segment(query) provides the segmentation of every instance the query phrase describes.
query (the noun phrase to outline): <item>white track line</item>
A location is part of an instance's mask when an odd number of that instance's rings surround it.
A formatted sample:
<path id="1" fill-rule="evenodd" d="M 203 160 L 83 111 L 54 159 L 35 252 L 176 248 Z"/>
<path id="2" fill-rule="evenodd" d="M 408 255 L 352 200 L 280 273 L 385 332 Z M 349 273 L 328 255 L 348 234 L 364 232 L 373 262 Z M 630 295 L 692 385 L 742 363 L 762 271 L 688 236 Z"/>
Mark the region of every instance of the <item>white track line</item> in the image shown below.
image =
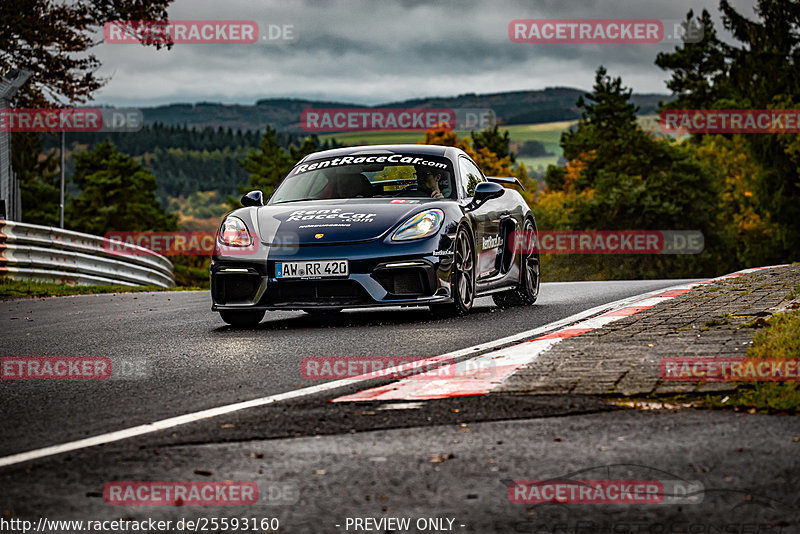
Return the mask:
<path id="1" fill-rule="evenodd" d="M 344 379 L 283 393 L 186 414 L 78 440 L 19 453 L 0 458 L 0 468 L 63 453 L 119 441 L 243 410 L 262 406 L 286 400 L 295 399 L 362 383 L 375 380 L 374 376 L 361 380 L 357 377 Z M 513 343 L 561 328 L 610 309 L 617 308 L 672 289 L 685 287 L 687 283 L 683 285 L 660 289 L 595 307 L 543 326 L 496 340 L 451 352 L 436 358 L 457 358 L 489 350 Z M 389 369 L 385 372 L 390 373 L 394 369 Z"/>

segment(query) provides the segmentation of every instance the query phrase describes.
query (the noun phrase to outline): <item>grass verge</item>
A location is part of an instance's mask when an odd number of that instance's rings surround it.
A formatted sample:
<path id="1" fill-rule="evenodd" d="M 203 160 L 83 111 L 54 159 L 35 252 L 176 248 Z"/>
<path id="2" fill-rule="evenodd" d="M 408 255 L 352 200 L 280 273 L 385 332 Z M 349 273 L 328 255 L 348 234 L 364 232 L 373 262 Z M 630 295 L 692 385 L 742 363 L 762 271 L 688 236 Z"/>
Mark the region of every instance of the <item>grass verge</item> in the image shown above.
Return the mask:
<path id="1" fill-rule="evenodd" d="M 762 382 L 736 382 L 737 387 L 734 391 L 706 394 L 653 395 L 645 397 L 619 399 L 621 405 L 643 409 L 680 408 L 732 409 L 752 413 L 800 415 L 800 381 Z M 775 315 L 767 321 L 766 327 L 757 333 L 747 353 L 747 358 L 760 359 L 800 359 L 800 310 Z"/>
<path id="2" fill-rule="evenodd" d="M 199 287 L 179 287 L 165 288 L 157 286 L 136 286 L 114 285 L 81 286 L 64 284 L 13 280 L 5 278 L 0 278 L 0 297 L 8 298 L 17 297 L 43 297 L 111 293 L 149 292 L 158 291 L 175 291 L 196 290 L 203 289 Z"/>
<path id="3" fill-rule="evenodd" d="M 742 382 L 726 402 L 726 406 L 745 408 L 767 413 L 782 412 L 800 413 L 800 382 L 793 381 L 783 382 Z M 766 359 L 800 359 L 800 311 L 776 314 L 768 321 L 766 327 L 755 335 L 753 342 L 747 353 L 747 358 Z"/>

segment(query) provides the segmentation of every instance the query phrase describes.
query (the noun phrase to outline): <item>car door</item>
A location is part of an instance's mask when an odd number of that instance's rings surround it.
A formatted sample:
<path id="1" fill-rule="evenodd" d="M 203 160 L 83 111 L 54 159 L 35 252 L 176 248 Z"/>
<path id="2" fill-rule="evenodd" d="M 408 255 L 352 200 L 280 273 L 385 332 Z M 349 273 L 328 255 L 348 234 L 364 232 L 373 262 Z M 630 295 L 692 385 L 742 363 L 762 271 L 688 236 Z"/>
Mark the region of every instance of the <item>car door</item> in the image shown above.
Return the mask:
<path id="1" fill-rule="evenodd" d="M 471 213 L 475 221 L 476 273 L 476 280 L 489 278 L 498 273 L 499 259 L 503 249 L 502 238 L 500 234 L 500 220 L 501 216 L 498 199 L 492 199 L 474 209 Z M 482 173 L 475 163 L 465 156 L 460 156 L 459 161 L 459 177 L 462 189 L 469 203 L 478 183 L 486 181 Z"/>

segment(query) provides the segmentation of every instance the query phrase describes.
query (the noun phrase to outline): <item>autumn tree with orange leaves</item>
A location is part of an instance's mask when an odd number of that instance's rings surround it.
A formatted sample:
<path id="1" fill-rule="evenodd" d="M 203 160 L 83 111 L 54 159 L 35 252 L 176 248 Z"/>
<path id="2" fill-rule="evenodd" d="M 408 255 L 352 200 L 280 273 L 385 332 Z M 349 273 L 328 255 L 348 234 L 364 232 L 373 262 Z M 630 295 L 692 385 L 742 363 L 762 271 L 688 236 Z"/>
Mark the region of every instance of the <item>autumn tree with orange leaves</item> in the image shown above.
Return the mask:
<path id="1" fill-rule="evenodd" d="M 630 102 L 631 90 L 622 86 L 621 78 L 611 78 L 601 66 L 597 71 L 593 91 L 577 102 L 583 112 L 577 128 L 562 135 L 561 144 L 567 163 L 564 167 L 550 166 L 545 177 L 547 188 L 537 196 L 534 211 L 540 229 L 607 230 L 700 230 L 705 237 L 705 251 L 697 255 L 553 255 L 543 257 L 543 270 L 550 273 L 549 279 L 627 279 L 714 275 L 725 258 L 718 216 L 719 181 L 709 165 L 697 161 L 689 148 L 666 138 L 659 138 L 641 129 L 636 120 L 637 107 Z"/>
<path id="2" fill-rule="evenodd" d="M 470 156 L 487 176 L 510 177 L 517 177 L 526 190 L 520 192 L 530 206 L 534 202 L 537 185 L 537 181 L 529 177 L 523 164 L 513 165 L 511 153 L 497 154 L 485 146 L 476 150 L 474 146 L 476 135 L 474 131 L 471 137 L 459 138 L 455 132 L 444 125 L 425 131 L 425 137 L 421 144 L 428 144 L 458 147 Z M 485 130 L 480 133 L 485 136 L 500 135 L 496 127 Z M 512 188 L 517 186 L 507 186 Z"/>

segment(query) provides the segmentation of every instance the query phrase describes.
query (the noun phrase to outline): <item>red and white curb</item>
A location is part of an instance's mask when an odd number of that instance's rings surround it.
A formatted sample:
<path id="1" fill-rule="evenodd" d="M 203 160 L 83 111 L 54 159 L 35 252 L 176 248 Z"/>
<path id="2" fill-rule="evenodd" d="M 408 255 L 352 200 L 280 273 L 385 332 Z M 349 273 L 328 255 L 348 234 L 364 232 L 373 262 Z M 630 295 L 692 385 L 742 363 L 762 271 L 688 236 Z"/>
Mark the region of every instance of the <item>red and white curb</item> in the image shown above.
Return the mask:
<path id="1" fill-rule="evenodd" d="M 510 347 L 486 353 L 469 360 L 451 364 L 456 366 L 455 372 L 444 372 L 447 378 L 434 378 L 441 369 L 408 378 L 382 386 L 335 398 L 332 402 L 420 400 L 425 400 L 464 396 L 485 395 L 498 388 L 518 369 L 533 362 L 545 351 L 562 340 L 580 335 L 602 327 L 621 318 L 630 316 L 686 293 L 699 286 L 711 284 L 716 281 L 740 276 L 773 267 L 759 267 L 739 271 L 708 280 L 676 286 L 624 299 L 603 307 L 606 311 L 598 315 L 589 310 L 590 314 L 595 316 L 558 328 L 557 323 L 550 326 L 550 332 Z"/>

